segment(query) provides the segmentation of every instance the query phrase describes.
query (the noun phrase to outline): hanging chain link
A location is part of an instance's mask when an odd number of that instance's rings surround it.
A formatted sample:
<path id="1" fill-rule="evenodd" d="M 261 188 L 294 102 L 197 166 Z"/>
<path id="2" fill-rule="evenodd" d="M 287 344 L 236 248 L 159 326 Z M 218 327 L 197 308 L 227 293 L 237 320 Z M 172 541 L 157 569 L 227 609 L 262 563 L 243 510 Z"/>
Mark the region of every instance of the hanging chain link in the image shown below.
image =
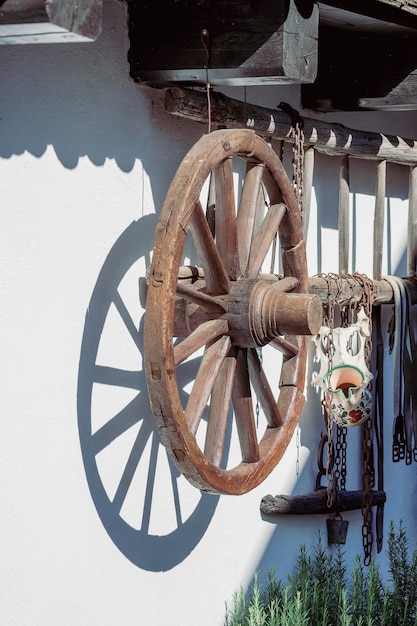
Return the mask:
<path id="1" fill-rule="evenodd" d="M 343 291 L 343 283 L 347 283 L 350 293 L 349 301 L 344 306 L 340 305 L 340 315 L 342 327 L 346 327 L 355 322 L 358 310 L 362 307 L 369 320 L 369 335 L 365 340 L 365 363 L 370 369 L 372 348 L 372 309 L 376 295 L 374 291 L 374 282 L 365 275 L 357 273 L 347 275 L 325 274 L 317 275 L 327 281 L 327 299 L 323 307 L 323 324 L 328 326 L 327 344 L 324 348 L 327 354 L 329 373 L 333 366 L 333 339 L 335 308 Z M 337 496 L 337 490 L 346 490 L 347 464 L 347 428 L 338 426 L 336 430 L 329 416 L 328 406 L 329 398 L 322 401 L 327 430 L 327 458 L 326 477 L 328 481 L 327 492 L 327 507 L 332 507 Z M 361 509 L 363 518 L 362 531 L 362 540 L 364 551 L 364 562 L 366 566 L 370 564 L 373 542 L 373 534 L 372 491 L 375 481 L 373 450 L 373 424 L 370 417 L 362 426 L 362 447 L 361 451 L 362 469 L 362 502 Z M 359 283 L 361 295 L 359 300 L 354 298 L 355 288 Z"/>
<path id="2" fill-rule="evenodd" d="M 327 492 L 327 506 L 331 509 L 336 493 L 336 489 L 333 469 L 334 465 L 333 426 L 333 422 L 330 417 L 329 412 L 329 406 L 331 403 L 331 398 L 323 402 L 325 419 L 327 428 L 327 459 L 326 476 L 328 481 Z M 330 372 L 333 366 L 333 339 L 334 321 L 335 295 L 331 285 L 331 277 L 326 275 L 327 284 L 328 288 L 327 301 L 324 312 L 324 323 L 329 329 L 326 349 L 328 361 L 328 372 Z"/>
<path id="3" fill-rule="evenodd" d="M 364 552 L 364 564 L 368 566 L 371 560 L 373 543 L 373 516 L 371 500 L 371 491 L 375 481 L 375 476 L 373 458 L 373 425 L 371 416 L 362 426 L 362 507 L 361 507 L 363 519 L 362 530 L 362 540 Z M 371 364 L 372 342 L 372 309 L 375 298 L 374 287 L 373 281 L 363 274 L 354 273 L 353 277 L 361 286 L 363 295 L 357 306 L 362 306 L 369 320 L 369 335 L 365 340 L 365 362 L 369 369 Z M 371 382 L 368 387 L 371 389 Z"/>
<path id="4" fill-rule="evenodd" d="M 362 540 L 364 552 L 364 561 L 365 565 L 369 565 L 372 556 L 373 536 L 373 515 L 371 503 L 372 475 L 373 475 L 372 460 L 372 422 L 369 418 L 362 426 L 362 514 L 363 518 L 362 531 Z"/>
<path id="5" fill-rule="evenodd" d="M 347 428 L 343 426 L 338 425 L 336 434 L 335 459 L 335 472 L 337 479 L 338 488 L 341 490 L 346 490 L 347 468 Z M 346 279 L 350 294 L 349 302 L 340 307 L 341 328 L 346 328 L 355 322 L 356 302 L 354 296 L 354 286 L 353 286 L 350 275 L 339 276 L 339 280 Z M 342 291 L 341 283 L 340 283 L 340 291 Z"/>
<path id="6" fill-rule="evenodd" d="M 293 109 L 291 114 L 292 118 L 292 133 L 293 141 L 292 148 L 293 152 L 292 169 L 293 187 L 296 195 L 298 208 L 302 220 L 303 214 L 303 189 L 304 167 L 304 139 L 303 124 L 301 118 L 298 113 Z M 296 476 L 299 477 L 300 465 L 300 429 L 298 424 L 296 430 L 296 448 L 297 452 L 296 461 Z M 282 140 L 280 148 L 280 156 L 282 162 L 283 156 L 284 143 Z"/>
<path id="7" fill-rule="evenodd" d="M 292 123 L 291 132 L 291 136 L 293 140 L 292 147 L 293 152 L 292 169 L 293 188 L 297 199 L 297 203 L 301 218 L 303 218 L 303 199 L 304 165 L 304 139 L 303 122 L 298 112 L 289 105 L 285 103 L 281 103 L 278 107 L 290 115 Z M 299 476 L 300 432 L 299 426 L 297 424 L 296 437 L 296 475 Z M 277 244 L 277 232 L 273 242 L 271 265 L 271 273 L 273 273 L 272 267 L 275 267 L 275 260 Z M 284 141 L 280 141 L 279 157 L 282 163 L 284 154 Z"/>
<path id="8" fill-rule="evenodd" d="M 293 138 L 293 185 L 297 200 L 299 210 L 302 217 L 303 217 L 303 206 L 304 162 L 304 137 L 303 122 L 300 116 L 297 116 L 292 132 Z"/>
<path id="9" fill-rule="evenodd" d="M 339 490 L 346 490 L 347 463 L 347 427 L 337 426 L 334 465 L 334 471 L 336 486 Z"/>
<path id="10" fill-rule="evenodd" d="M 328 482 L 327 487 L 327 506 L 330 510 L 334 502 L 336 495 L 336 489 L 334 469 L 334 457 L 333 434 L 333 422 L 330 418 L 328 408 L 325 401 L 323 401 L 324 413 L 327 429 L 327 456 L 326 477 Z"/>
<path id="11" fill-rule="evenodd" d="M 327 336 L 327 342 L 325 348 L 328 361 L 328 372 L 329 374 L 333 366 L 333 356 L 334 352 L 333 341 L 333 337 L 335 310 L 335 306 L 340 290 L 337 276 L 332 274 L 319 274 L 320 277 L 326 280 L 327 284 L 327 300 L 323 307 L 323 324 L 329 328 Z M 337 477 L 335 473 L 335 459 L 333 437 L 333 422 L 329 414 L 329 406 L 331 403 L 331 391 L 322 402 L 324 418 L 327 432 L 327 454 L 326 477 L 328 482 L 327 487 L 327 506 L 330 510 L 334 502 L 337 494 Z"/>
<path id="12" fill-rule="evenodd" d="M 292 145 L 293 157 L 292 161 L 293 171 L 293 187 L 297 200 L 300 215 L 303 216 L 303 195 L 304 173 L 304 125 L 303 120 L 298 111 L 296 110 L 287 103 L 281 102 L 278 107 L 289 115 L 291 119 L 291 126 L 290 137 L 292 141 Z"/>

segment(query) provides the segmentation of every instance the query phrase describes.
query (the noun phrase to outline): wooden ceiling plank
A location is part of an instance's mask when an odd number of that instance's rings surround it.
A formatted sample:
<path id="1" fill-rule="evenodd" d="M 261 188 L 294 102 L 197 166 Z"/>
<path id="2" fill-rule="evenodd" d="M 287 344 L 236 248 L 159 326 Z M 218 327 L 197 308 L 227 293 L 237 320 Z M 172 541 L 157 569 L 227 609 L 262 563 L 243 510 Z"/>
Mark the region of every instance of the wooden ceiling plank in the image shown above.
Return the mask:
<path id="1" fill-rule="evenodd" d="M 94 41 L 101 32 L 102 8 L 102 0 L 5 0 L 0 7 L 0 45 L 72 42 L 85 42 Z"/>

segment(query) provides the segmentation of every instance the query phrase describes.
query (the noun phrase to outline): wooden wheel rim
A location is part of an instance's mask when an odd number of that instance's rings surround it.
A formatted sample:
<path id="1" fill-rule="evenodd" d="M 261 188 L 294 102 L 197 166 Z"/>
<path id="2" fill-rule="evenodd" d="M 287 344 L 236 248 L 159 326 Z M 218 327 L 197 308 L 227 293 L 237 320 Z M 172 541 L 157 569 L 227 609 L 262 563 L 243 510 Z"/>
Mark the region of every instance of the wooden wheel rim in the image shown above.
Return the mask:
<path id="1" fill-rule="evenodd" d="M 186 420 L 177 385 L 173 344 L 173 324 L 179 265 L 188 227 L 199 200 L 201 189 L 210 173 L 231 156 L 238 155 L 257 164 L 262 164 L 268 171 L 286 208 L 278 229 L 281 248 L 284 277 L 295 277 L 298 282 L 297 292 L 308 293 L 307 268 L 300 216 L 292 186 L 278 157 L 267 143 L 250 130 L 220 130 L 204 136 L 196 143 L 183 160 L 170 186 L 155 233 L 155 245 L 149 278 L 144 331 L 145 367 L 151 405 L 161 438 L 180 470 L 190 482 L 200 489 L 214 493 L 243 494 L 260 484 L 278 463 L 287 448 L 302 409 L 307 347 L 306 337 L 301 335 L 287 336 L 287 341 L 294 345 L 294 356 L 285 356 L 282 369 L 278 410 L 280 414 L 280 426 L 267 428 L 259 444 L 259 458 L 255 460 L 244 460 L 232 469 L 223 469 L 209 460 L 197 444 L 195 435 Z"/>

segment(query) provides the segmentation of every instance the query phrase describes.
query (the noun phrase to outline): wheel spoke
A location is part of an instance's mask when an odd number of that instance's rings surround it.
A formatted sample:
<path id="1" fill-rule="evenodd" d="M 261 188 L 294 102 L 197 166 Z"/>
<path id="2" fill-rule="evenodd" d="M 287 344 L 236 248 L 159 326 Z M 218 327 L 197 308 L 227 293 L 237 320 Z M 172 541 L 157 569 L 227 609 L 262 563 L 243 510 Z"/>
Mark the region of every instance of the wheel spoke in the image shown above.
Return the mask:
<path id="1" fill-rule="evenodd" d="M 290 358 L 299 355 L 299 350 L 298 346 L 288 341 L 283 337 L 278 336 L 274 338 L 269 344 L 279 350 L 285 357 Z"/>
<path id="2" fill-rule="evenodd" d="M 257 351 L 251 348 L 248 352 L 248 359 L 250 378 L 255 391 L 268 423 L 270 427 L 278 427 L 282 425 L 282 419 L 278 411 L 277 405 L 270 386 L 260 361 Z"/>
<path id="3" fill-rule="evenodd" d="M 303 383 L 305 376 L 305 362 L 300 361 L 299 355 L 306 350 L 307 336 L 287 336 L 286 339 L 289 343 L 293 345 L 296 350 L 294 354 L 284 358 L 281 370 L 281 379 L 280 386 L 292 386 L 296 387 Z"/>
<path id="4" fill-rule="evenodd" d="M 215 184 L 214 175 L 211 173 L 209 183 L 209 188 L 207 201 L 206 216 L 210 231 L 213 237 L 215 237 L 215 209 L 216 205 L 215 192 Z"/>
<path id="5" fill-rule="evenodd" d="M 282 278 L 275 283 L 273 287 L 274 291 L 277 292 L 287 293 L 296 289 L 299 285 L 299 281 L 296 277 L 292 276 L 287 276 Z"/>
<path id="6" fill-rule="evenodd" d="M 249 261 L 249 265 L 248 278 L 255 278 L 259 272 L 263 262 L 273 242 L 276 233 L 279 227 L 281 221 L 286 211 L 285 205 L 280 203 L 271 205 L 259 229 L 256 233 L 252 241 L 251 250 Z"/>
<path id="7" fill-rule="evenodd" d="M 208 295 L 201 291 L 196 290 L 189 286 L 178 283 L 177 286 L 177 293 L 183 298 L 198 305 L 203 307 L 204 309 L 222 314 L 225 310 L 225 307 L 214 298 L 212 296 Z"/>
<path id="8" fill-rule="evenodd" d="M 212 390 L 206 436 L 204 453 L 211 462 L 220 467 L 222 459 L 225 441 L 227 424 L 233 383 L 236 367 L 236 360 L 233 355 L 228 355 L 224 361 L 220 369 Z"/>
<path id="9" fill-rule="evenodd" d="M 246 349 L 238 349 L 237 353 L 236 374 L 233 387 L 232 397 L 243 462 L 252 463 L 259 461 L 259 450 L 252 401 L 247 360 L 247 353 Z"/>
<path id="10" fill-rule="evenodd" d="M 193 236 L 194 244 L 201 261 L 203 267 L 207 293 L 212 294 L 224 294 L 230 292 L 230 282 L 218 250 L 215 243 L 202 207 L 200 202 L 197 202 L 191 216 L 190 227 Z"/>
<path id="11" fill-rule="evenodd" d="M 229 336 L 223 336 L 211 345 L 207 346 L 192 389 L 185 411 L 185 419 L 192 433 L 195 434 L 207 404 L 221 366 L 231 346 L 231 341 Z"/>
<path id="12" fill-rule="evenodd" d="M 242 494 L 257 486 L 275 467 L 288 445 L 303 404 L 307 345 L 304 331 L 311 331 L 310 319 L 317 310 L 303 308 L 309 306 L 307 265 L 299 211 L 292 185 L 281 162 L 270 146 L 251 130 L 220 130 L 203 136 L 184 159 L 170 187 L 156 232 L 151 272 L 155 279 L 149 282 L 144 337 L 146 372 L 151 405 L 168 449 L 176 459 L 176 464 L 196 488 L 217 493 Z M 261 363 L 257 346 L 271 338 L 270 345 L 280 351 L 275 363 Z M 267 429 L 258 429 L 255 412 L 256 400 L 267 420 Z M 233 448 L 228 455 L 228 441 L 233 432 L 231 447 L 237 433 L 240 445 L 240 457 L 236 460 Z M 233 170 L 238 160 L 246 165 L 246 172 L 235 177 Z M 187 226 L 195 244 L 192 251 L 185 235 Z M 160 280 L 164 275 L 160 268 L 166 268 L 167 280 Z"/>
<path id="13" fill-rule="evenodd" d="M 214 173 L 215 179 L 216 203 L 216 244 L 228 276 L 231 280 L 235 280 L 239 274 L 239 261 L 238 256 L 237 233 L 236 211 L 233 178 L 233 162 L 230 157 L 224 161 L 216 168 Z"/>
<path id="14" fill-rule="evenodd" d="M 174 347 L 174 356 L 175 366 L 177 366 L 202 347 L 222 335 L 226 335 L 228 331 L 228 324 L 226 320 L 219 319 L 221 320 L 210 320 L 201 324 L 189 335 L 180 343 Z"/>
<path id="15" fill-rule="evenodd" d="M 247 275 L 247 267 L 254 227 L 256 213 L 258 205 L 259 194 L 261 187 L 261 183 L 265 168 L 262 164 L 253 165 L 255 163 L 248 162 L 239 208 L 237 219 L 239 257 L 240 268 L 243 276 Z"/>

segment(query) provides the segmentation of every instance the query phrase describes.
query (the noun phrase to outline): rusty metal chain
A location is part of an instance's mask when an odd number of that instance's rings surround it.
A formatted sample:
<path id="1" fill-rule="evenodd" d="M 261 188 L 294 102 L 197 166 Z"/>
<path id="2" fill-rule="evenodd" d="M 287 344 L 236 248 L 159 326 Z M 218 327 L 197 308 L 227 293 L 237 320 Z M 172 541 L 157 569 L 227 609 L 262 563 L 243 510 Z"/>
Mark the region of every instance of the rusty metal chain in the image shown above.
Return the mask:
<path id="1" fill-rule="evenodd" d="M 328 372 L 330 372 L 333 366 L 333 355 L 334 351 L 333 344 L 333 335 L 334 325 L 335 307 L 340 291 L 339 277 L 334 274 L 319 274 L 318 276 L 326 280 L 327 284 L 327 300 L 323 307 L 323 324 L 329 328 L 329 332 L 327 336 L 327 343 L 325 347 L 328 361 Z M 327 441 L 327 454 L 326 477 L 328 482 L 327 487 L 327 507 L 331 509 L 337 494 L 337 478 L 335 472 L 334 446 L 333 439 L 334 435 L 333 428 L 333 422 L 329 415 L 328 404 L 329 400 L 331 401 L 331 397 L 327 400 L 323 399 L 322 404 L 327 433 L 326 437 Z"/>
<path id="2" fill-rule="evenodd" d="M 350 297 L 347 303 L 342 306 L 340 310 L 341 316 L 341 327 L 345 328 L 354 323 L 356 314 L 357 304 L 354 293 L 354 285 L 355 281 L 351 275 L 341 275 L 340 278 L 344 280 L 347 284 L 350 291 Z"/>
<path id="3" fill-rule="evenodd" d="M 326 475 L 328 483 L 327 488 L 327 506 L 331 509 L 336 493 L 336 488 L 334 472 L 334 460 L 333 431 L 333 422 L 330 417 L 329 410 L 329 406 L 323 401 L 324 413 L 327 429 L 327 460 Z M 330 372 L 333 366 L 333 339 L 335 299 L 334 292 L 331 287 L 331 277 L 324 275 L 327 281 L 328 291 L 323 323 L 328 326 L 329 330 L 326 349 L 328 361 L 328 372 Z M 331 405 L 331 398 L 329 403 Z"/>
<path id="4" fill-rule="evenodd" d="M 299 115 L 293 127 L 293 185 L 297 200 L 299 210 L 302 217 L 303 217 L 303 195 L 304 173 L 304 136 L 303 123 Z"/>
<path id="5" fill-rule="evenodd" d="M 351 276 L 358 282 L 362 289 L 362 298 L 357 304 L 357 308 L 363 307 L 366 315 L 369 319 L 369 335 L 365 341 L 365 358 L 367 366 L 370 368 L 372 348 L 372 309 L 377 293 L 375 293 L 375 286 L 372 280 L 364 274 L 355 273 Z"/>
<path id="6" fill-rule="evenodd" d="M 277 106 L 291 117 L 291 130 L 290 135 L 292 142 L 293 160 L 292 158 L 293 174 L 293 187 L 296 197 L 298 206 L 301 216 L 303 216 L 303 196 L 304 174 L 304 125 L 303 120 L 298 111 L 296 110 L 287 103 L 282 102 Z"/>
<path id="7" fill-rule="evenodd" d="M 364 564 L 368 566 L 371 560 L 373 543 L 373 516 L 371 500 L 371 491 L 373 483 L 372 452 L 372 422 L 369 418 L 362 426 L 362 510 L 363 521 L 362 528 L 362 540 L 364 552 Z"/>
<path id="8" fill-rule="evenodd" d="M 338 426 L 336 436 L 335 472 L 337 477 L 338 487 L 341 490 L 346 490 L 347 468 L 347 427 Z M 340 307 L 341 327 L 345 328 L 354 323 L 356 310 L 356 301 L 354 297 L 354 283 L 350 275 L 343 275 L 338 277 L 347 281 L 350 292 L 350 297 L 348 303 Z M 340 286 L 340 291 L 342 290 Z"/>
<path id="9" fill-rule="evenodd" d="M 336 486 L 338 490 L 346 490 L 347 464 L 347 428 L 345 427 L 337 426 L 336 435 L 335 455 L 334 460 L 334 471 Z"/>
<path id="10" fill-rule="evenodd" d="M 364 552 L 364 564 L 368 566 L 371 560 L 373 543 L 373 515 L 371 501 L 371 491 L 375 481 L 375 476 L 373 458 L 373 425 L 371 416 L 362 426 L 362 507 L 361 507 L 363 519 L 362 530 L 362 540 Z M 362 306 L 366 315 L 369 319 L 369 335 L 365 340 L 365 361 L 369 369 L 371 365 L 372 341 L 372 308 L 376 295 L 374 292 L 374 285 L 373 281 L 363 274 L 354 273 L 353 277 L 360 285 L 362 289 L 362 297 L 357 306 Z M 371 382 L 369 385 L 371 389 Z"/>
<path id="11" fill-rule="evenodd" d="M 328 408 L 324 400 L 323 407 L 324 405 L 324 414 L 327 430 L 327 456 L 326 477 L 328 482 L 327 487 L 327 508 L 331 508 L 336 497 L 336 493 L 337 489 L 334 468 L 334 456 L 333 433 L 333 422 L 329 415 Z"/>
<path id="12" fill-rule="evenodd" d="M 317 275 L 327 281 L 327 299 L 323 307 L 323 324 L 328 326 L 329 330 L 326 348 L 329 372 L 333 365 L 333 338 L 335 307 L 342 292 L 342 281 L 347 281 L 351 292 L 351 297 L 348 303 L 340 307 L 341 325 L 345 326 L 354 323 L 358 311 L 362 306 L 369 321 L 370 334 L 365 338 L 365 361 L 369 369 L 371 364 L 372 342 L 372 308 L 377 295 L 373 281 L 363 274 L 356 273 L 348 275 L 321 274 Z M 375 481 L 375 476 L 373 458 L 373 424 L 370 417 L 362 427 L 362 504 L 361 509 L 363 518 L 362 531 L 362 540 L 364 551 L 364 562 L 366 566 L 370 563 L 373 544 L 373 516 L 371 502 L 372 491 Z M 347 445 L 347 428 L 337 427 L 336 442 L 333 444 L 334 432 L 332 422 L 328 414 L 326 402 L 322 401 L 327 429 L 327 445 L 328 451 L 326 475 L 328 481 L 327 494 L 327 507 L 331 507 L 337 494 L 337 489 L 346 489 Z M 356 284 L 360 285 L 362 296 L 358 301 L 354 297 L 354 289 Z"/>

